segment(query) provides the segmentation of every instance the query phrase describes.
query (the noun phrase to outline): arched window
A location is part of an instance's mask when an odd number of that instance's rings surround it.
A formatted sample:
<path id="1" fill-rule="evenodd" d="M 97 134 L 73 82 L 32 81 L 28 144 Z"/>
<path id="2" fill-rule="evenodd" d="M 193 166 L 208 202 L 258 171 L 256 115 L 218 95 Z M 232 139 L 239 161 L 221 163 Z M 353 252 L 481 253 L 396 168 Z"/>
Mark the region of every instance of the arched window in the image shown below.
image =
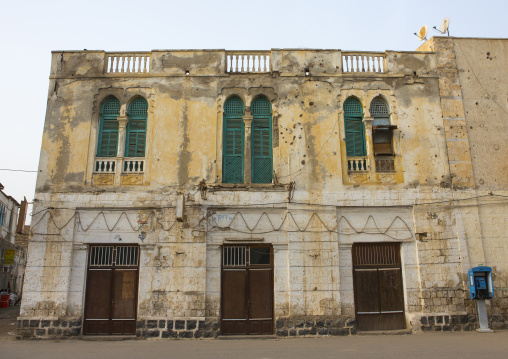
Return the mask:
<path id="1" fill-rule="evenodd" d="M 145 157 L 146 137 L 147 114 L 148 104 L 145 99 L 138 97 L 131 102 L 128 108 L 128 116 L 129 120 L 127 126 L 126 135 L 125 157 Z"/>
<path id="2" fill-rule="evenodd" d="M 253 183 L 271 183 L 272 181 L 273 168 L 272 149 L 272 127 L 271 104 L 265 97 L 258 97 L 251 102 L 251 114 L 253 115 L 253 119 L 251 137 L 252 180 Z"/>
<path id="3" fill-rule="evenodd" d="M 97 157 L 114 157 L 117 155 L 118 139 L 118 129 L 119 127 L 117 119 L 120 112 L 120 101 L 115 98 L 109 98 L 104 103 L 101 110 L 99 133 L 97 151 Z"/>
<path id="4" fill-rule="evenodd" d="M 393 155 L 392 142 L 392 132 L 393 126 L 391 126 L 388 104 L 380 97 L 376 97 L 370 104 L 370 114 L 374 119 L 372 124 L 373 126 L 373 145 L 374 155 Z"/>
<path id="5" fill-rule="evenodd" d="M 243 117 L 245 108 L 243 103 L 239 97 L 232 97 L 226 101 L 224 106 L 223 129 L 223 183 L 243 183 L 244 179 L 244 125 L 242 117 Z"/>
<path id="6" fill-rule="evenodd" d="M 344 103 L 345 138 L 346 144 L 346 150 L 347 156 L 366 156 L 365 135 L 365 131 L 363 121 L 363 108 L 361 103 L 356 98 L 348 98 Z"/>

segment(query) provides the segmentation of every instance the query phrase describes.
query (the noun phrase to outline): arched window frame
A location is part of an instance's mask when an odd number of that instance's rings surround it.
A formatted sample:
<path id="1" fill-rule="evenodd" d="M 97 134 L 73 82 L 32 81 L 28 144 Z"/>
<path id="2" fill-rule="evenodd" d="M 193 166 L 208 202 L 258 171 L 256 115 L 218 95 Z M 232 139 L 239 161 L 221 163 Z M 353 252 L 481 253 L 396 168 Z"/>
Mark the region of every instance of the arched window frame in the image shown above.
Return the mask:
<path id="1" fill-rule="evenodd" d="M 118 143 L 119 125 L 117 119 L 119 117 L 121 104 L 117 98 L 113 97 L 109 97 L 104 102 L 101 108 L 99 131 L 97 149 L 97 157 L 117 157 Z"/>
<path id="2" fill-rule="evenodd" d="M 343 102 L 344 116 L 345 139 L 346 145 L 346 152 L 348 157 L 363 157 L 367 155 L 366 149 L 365 128 L 363 121 L 363 107 L 361 102 L 356 97 L 349 97 Z"/>
<path id="3" fill-rule="evenodd" d="M 227 99 L 224 105 L 223 124 L 223 179 L 223 183 L 244 183 L 244 159 L 245 131 L 243 119 L 245 111 L 245 106 L 242 100 L 238 96 L 234 96 Z"/>
<path id="4" fill-rule="evenodd" d="M 258 96 L 251 103 L 251 114 L 253 118 L 251 134 L 251 177 L 253 183 L 271 183 L 273 178 L 273 160 L 272 137 L 272 107 L 270 102 L 265 96 Z"/>
<path id="5" fill-rule="evenodd" d="M 382 156 L 393 155 L 393 146 L 392 142 L 393 134 L 393 129 L 397 127 L 391 125 L 390 114 L 390 110 L 387 101 L 379 95 L 371 101 L 369 109 L 370 114 L 373 119 L 372 126 L 372 131 L 373 151 L 375 156 L 380 155 Z"/>
<path id="6" fill-rule="evenodd" d="M 125 147 L 125 157 L 145 157 L 146 147 L 146 134 L 148 110 L 148 102 L 142 97 L 137 97 L 129 103 L 128 110 L 128 116 L 129 120 L 126 128 Z"/>

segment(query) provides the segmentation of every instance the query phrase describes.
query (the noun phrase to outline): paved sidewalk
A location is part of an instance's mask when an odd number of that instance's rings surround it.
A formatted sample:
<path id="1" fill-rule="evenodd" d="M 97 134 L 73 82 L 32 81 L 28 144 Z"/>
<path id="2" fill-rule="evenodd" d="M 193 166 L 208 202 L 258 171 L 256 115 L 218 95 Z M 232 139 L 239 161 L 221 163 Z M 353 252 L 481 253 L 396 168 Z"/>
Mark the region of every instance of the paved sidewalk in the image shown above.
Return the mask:
<path id="1" fill-rule="evenodd" d="M 504 359 L 508 358 L 508 331 L 501 331 L 490 334 L 482 334 L 474 332 L 436 333 L 424 333 L 408 335 L 376 335 L 341 337 L 272 339 L 204 340 L 137 340 L 115 341 L 85 341 L 77 339 L 63 340 L 26 341 L 16 340 L 14 335 L 8 335 L 16 330 L 15 324 L 19 311 L 19 307 L 0 310 L 0 358 L 74 359 L 131 358 L 139 359 L 160 358 L 239 358 L 243 359 L 258 358 L 266 359 L 329 358 L 367 358 L 386 359 L 409 358 L 414 359 L 425 358 L 442 359 L 473 358 Z"/>
<path id="2" fill-rule="evenodd" d="M 0 344 L 3 340 L 8 339 L 15 340 L 15 335 L 11 335 L 16 331 L 16 322 L 19 315 L 20 305 L 7 308 L 0 308 Z M 0 349 L 0 357 L 2 357 L 1 352 L 1 346 Z"/>
<path id="3" fill-rule="evenodd" d="M 463 358 L 473 358 L 506 359 L 508 355 L 508 331 L 490 334 L 462 333 L 433 333 L 387 336 L 364 336 L 259 340 L 139 340 L 98 342 L 77 340 L 53 341 L 36 341 L 0 340 L 0 351 L 2 358 L 50 358 L 54 359 L 83 358 L 139 358 L 143 359 L 154 358 L 236 358 L 246 359 L 255 358 L 277 359 L 318 358 L 369 358 L 384 359 L 409 358 L 413 359 L 426 358 L 452 359 Z"/>

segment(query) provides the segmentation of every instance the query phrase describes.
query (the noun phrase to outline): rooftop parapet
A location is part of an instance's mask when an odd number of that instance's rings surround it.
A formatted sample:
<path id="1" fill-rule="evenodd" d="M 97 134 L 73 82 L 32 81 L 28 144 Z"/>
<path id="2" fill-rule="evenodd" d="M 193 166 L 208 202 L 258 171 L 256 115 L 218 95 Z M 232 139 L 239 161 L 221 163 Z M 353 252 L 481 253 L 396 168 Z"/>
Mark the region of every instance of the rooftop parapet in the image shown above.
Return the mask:
<path id="1" fill-rule="evenodd" d="M 435 61 L 433 52 L 398 52 L 392 51 L 372 52 L 310 49 L 273 49 L 269 51 L 184 50 L 153 50 L 149 52 L 129 52 L 79 51 L 53 51 L 51 76 L 60 78 L 65 77 L 142 77 L 165 76 L 230 76 L 248 74 L 254 75 L 265 74 L 279 74 L 283 76 L 354 76 L 369 77 L 411 75 L 435 75 Z"/>

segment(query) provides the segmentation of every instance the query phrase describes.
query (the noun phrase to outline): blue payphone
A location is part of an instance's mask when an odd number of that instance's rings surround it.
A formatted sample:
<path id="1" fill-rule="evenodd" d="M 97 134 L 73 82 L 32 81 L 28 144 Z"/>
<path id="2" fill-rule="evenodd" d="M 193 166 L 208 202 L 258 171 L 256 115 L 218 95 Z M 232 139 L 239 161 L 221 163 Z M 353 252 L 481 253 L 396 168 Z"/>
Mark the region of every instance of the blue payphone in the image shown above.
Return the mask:
<path id="1" fill-rule="evenodd" d="M 469 269 L 468 272 L 470 289 L 470 293 L 471 299 L 489 299 L 494 297 L 494 291 L 492 279 L 492 268 L 485 266 L 479 266 Z"/>
<path id="2" fill-rule="evenodd" d="M 480 329 L 479 327 L 476 332 L 489 333 L 493 332 L 488 326 L 488 317 L 486 305 L 486 299 L 490 299 L 494 297 L 494 291 L 492 277 L 492 268 L 485 266 L 478 266 L 468 270 L 469 283 L 470 287 L 470 295 L 472 300 L 476 301 Z"/>

